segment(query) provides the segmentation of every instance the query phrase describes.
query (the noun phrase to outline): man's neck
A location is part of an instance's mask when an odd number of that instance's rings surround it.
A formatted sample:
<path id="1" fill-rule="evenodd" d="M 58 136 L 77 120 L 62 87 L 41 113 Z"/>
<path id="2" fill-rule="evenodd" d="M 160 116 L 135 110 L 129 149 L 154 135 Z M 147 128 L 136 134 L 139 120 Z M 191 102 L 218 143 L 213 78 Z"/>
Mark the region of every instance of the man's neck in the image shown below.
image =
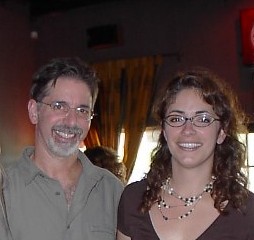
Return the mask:
<path id="1" fill-rule="evenodd" d="M 48 154 L 39 154 L 35 150 L 35 152 L 31 157 L 32 161 L 34 162 L 36 166 L 49 176 L 49 177 L 59 181 L 63 188 L 67 185 L 72 185 L 74 181 L 75 182 L 76 182 L 80 175 L 82 171 L 82 165 L 80 161 L 78 160 L 77 155 L 73 155 L 67 158 L 60 158 L 56 156 L 55 157 Z"/>

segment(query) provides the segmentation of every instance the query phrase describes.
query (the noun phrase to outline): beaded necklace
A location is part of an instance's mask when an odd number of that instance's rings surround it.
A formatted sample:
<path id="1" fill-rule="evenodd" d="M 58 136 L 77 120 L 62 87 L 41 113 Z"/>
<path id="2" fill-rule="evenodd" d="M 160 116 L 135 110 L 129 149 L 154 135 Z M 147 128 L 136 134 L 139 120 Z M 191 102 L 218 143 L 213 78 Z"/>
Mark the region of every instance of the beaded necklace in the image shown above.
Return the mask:
<path id="1" fill-rule="evenodd" d="M 209 193 L 212 191 L 213 187 L 213 183 L 215 179 L 213 176 L 212 179 L 208 184 L 206 184 L 202 192 L 196 196 L 186 197 L 184 197 L 178 194 L 170 185 L 170 178 L 168 178 L 161 188 L 163 192 L 163 194 L 161 195 L 165 195 L 166 192 L 172 196 L 180 200 L 180 201 L 184 203 L 176 206 L 172 205 L 168 205 L 163 198 L 164 197 L 161 196 L 157 203 L 157 206 L 162 216 L 165 221 L 169 220 L 178 219 L 180 220 L 185 218 L 189 216 L 194 211 L 196 206 L 200 200 L 201 200 L 204 193 Z M 179 206 L 188 207 L 192 206 L 193 207 L 186 212 L 178 217 L 170 218 L 165 215 L 162 210 L 162 208 L 169 209 L 175 207 L 181 207 Z"/>

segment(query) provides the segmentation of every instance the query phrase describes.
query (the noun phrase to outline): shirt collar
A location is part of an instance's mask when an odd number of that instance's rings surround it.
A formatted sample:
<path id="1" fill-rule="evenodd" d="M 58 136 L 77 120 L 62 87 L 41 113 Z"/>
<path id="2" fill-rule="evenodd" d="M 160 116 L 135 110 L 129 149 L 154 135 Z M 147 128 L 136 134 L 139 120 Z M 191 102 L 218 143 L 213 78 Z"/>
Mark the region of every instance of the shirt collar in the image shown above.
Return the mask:
<path id="1" fill-rule="evenodd" d="M 38 168 L 31 159 L 30 157 L 34 152 L 34 147 L 27 147 L 23 152 L 22 159 L 23 163 L 22 166 L 23 170 L 22 170 L 24 174 L 23 175 L 25 179 L 25 184 L 27 185 L 31 183 L 38 175 L 40 175 L 44 177 L 48 177 L 45 173 Z M 81 173 L 85 175 L 85 178 L 91 178 L 89 179 L 96 182 L 99 180 L 103 177 L 103 174 L 101 170 L 97 167 L 93 165 L 83 152 L 79 151 L 78 154 L 78 158 L 80 161 L 82 165 L 83 169 L 83 173 Z"/>

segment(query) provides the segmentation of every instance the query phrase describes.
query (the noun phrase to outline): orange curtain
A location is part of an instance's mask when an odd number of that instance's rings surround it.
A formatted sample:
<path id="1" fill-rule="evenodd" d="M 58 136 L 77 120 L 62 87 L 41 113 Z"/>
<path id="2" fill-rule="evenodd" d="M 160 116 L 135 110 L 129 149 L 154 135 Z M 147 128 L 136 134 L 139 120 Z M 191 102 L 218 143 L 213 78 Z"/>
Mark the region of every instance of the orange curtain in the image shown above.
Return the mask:
<path id="1" fill-rule="evenodd" d="M 92 121 L 92 123 L 89 131 L 87 136 L 84 141 L 84 145 L 88 148 L 96 146 L 100 146 L 101 145 L 97 130 L 97 127 L 95 125 L 95 121 Z"/>
<path id="2" fill-rule="evenodd" d="M 142 58 L 128 59 L 94 63 L 93 66 L 97 72 L 101 80 L 99 88 L 99 94 L 97 102 L 97 110 L 98 116 L 93 120 L 96 124 L 92 126 L 88 137 L 89 141 L 89 144 L 94 144 L 107 146 L 117 150 L 121 131 L 124 129 L 125 135 L 124 156 L 123 160 L 127 168 L 127 174 L 129 177 L 133 168 L 137 153 L 143 133 L 146 127 L 147 119 L 151 104 L 152 98 L 154 91 L 154 86 L 157 68 L 161 63 L 161 57 L 144 57 Z"/>
<path id="3" fill-rule="evenodd" d="M 127 168 L 127 173 L 128 177 L 130 176 L 135 162 L 140 143 L 144 132 L 146 127 L 148 115 L 150 112 L 150 108 L 152 99 L 154 92 L 154 88 L 156 74 L 158 67 L 161 63 L 161 57 L 146 57 L 138 59 L 131 60 L 126 62 L 126 66 L 125 71 L 126 71 L 127 91 L 127 95 L 125 115 L 123 124 L 125 132 L 124 158 L 124 162 Z"/>
<path id="4" fill-rule="evenodd" d="M 120 123 L 121 115 L 121 80 L 120 82 L 122 71 L 123 61 L 119 60 L 120 61 L 111 61 L 93 64 L 93 66 L 96 70 L 101 80 L 99 87 L 98 103 L 98 107 L 97 109 L 98 115 L 95 120 L 97 123 L 97 130 L 99 137 L 101 145 L 110 147 L 116 150 L 118 149 L 118 142 L 121 131 L 121 121 Z"/>

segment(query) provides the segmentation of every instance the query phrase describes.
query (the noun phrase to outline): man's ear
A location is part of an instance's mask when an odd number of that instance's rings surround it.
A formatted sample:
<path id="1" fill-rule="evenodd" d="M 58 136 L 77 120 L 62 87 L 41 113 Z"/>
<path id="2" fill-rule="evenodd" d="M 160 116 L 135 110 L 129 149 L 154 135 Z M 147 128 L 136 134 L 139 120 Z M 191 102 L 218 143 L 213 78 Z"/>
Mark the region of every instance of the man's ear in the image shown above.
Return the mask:
<path id="1" fill-rule="evenodd" d="M 220 131 L 217 138 L 217 144 L 222 144 L 224 141 L 226 137 L 226 134 L 223 129 L 220 129 Z"/>
<path id="2" fill-rule="evenodd" d="M 37 103 L 34 99 L 30 99 L 28 103 L 28 108 L 29 118 L 32 124 L 37 124 L 38 122 L 38 114 Z"/>

